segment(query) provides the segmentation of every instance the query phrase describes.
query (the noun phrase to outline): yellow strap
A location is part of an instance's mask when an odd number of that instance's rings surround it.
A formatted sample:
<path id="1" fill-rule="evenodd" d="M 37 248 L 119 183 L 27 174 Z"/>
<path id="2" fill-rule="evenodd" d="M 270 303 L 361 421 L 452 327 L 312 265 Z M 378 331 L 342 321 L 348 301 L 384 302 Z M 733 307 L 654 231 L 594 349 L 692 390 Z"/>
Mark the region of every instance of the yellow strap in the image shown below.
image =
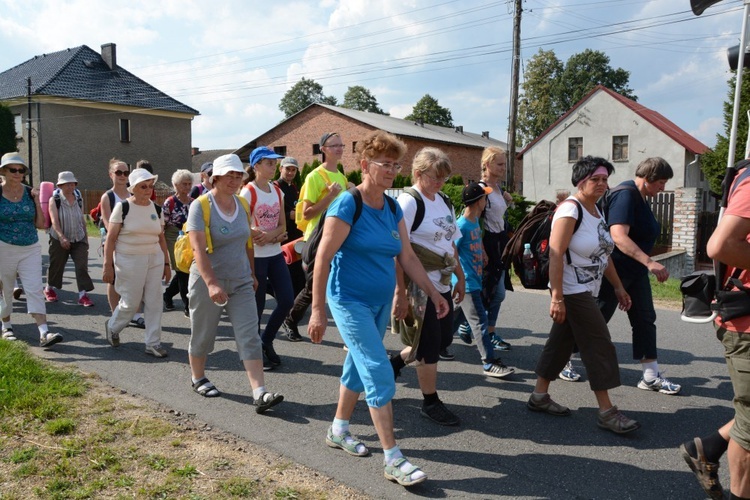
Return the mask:
<path id="1" fill-rule="evenodd" d="M 211 214 L 210 199 L 208 193 L 198 196 L 197 200 L 200 204 L 202 209 L 205 229 L 206 245 L 206 249 L 208 254 L 212 253 L 212 242 L 210 232 L 210 212 Z M 238 200 L 243 207 L 246 213 L 250 227 L 252 227 L 250 211 L 249 205 L 246 199 L 235 195 L 234 197 Z M 247 248 L 253 248 L 252 233 L 248 239 L 247 244 Z"/>
<path id="2" fill-rule="evenodd" d="M 247 201 L 244 197 L 235 195 L 235 198 L 239 199 L 239 200 L 247 214 L 248 221 L 250 228 L 252 228 L 252 223 L 250 209 L 249 205 Z M 247 248 L 251 249 L 253 248 L 252 233 L 252 229 L 251 234 L 247 241 Z"/>

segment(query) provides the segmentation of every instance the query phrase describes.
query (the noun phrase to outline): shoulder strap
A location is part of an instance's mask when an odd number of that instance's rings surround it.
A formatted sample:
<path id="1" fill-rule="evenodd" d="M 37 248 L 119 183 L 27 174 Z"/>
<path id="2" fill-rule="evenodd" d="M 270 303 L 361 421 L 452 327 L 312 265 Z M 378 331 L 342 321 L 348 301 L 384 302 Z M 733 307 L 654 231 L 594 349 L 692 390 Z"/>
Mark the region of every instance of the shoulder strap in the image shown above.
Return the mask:
<path id="1" fill-rule="evenodd" d="M 255 186 L 251 183 L 253 182 L 248 182 L 245 187 L 249 190 L 251 201 L 250 199 L 249 209 L 251 214 L 254 213 L 254 209 L 257 201 L 257 194 L 255 190 Z"/>
<path id="2" fill-rule="evenodd" d="M 737 186 L 749 176 L 750 176 L 750 168 L 747 167 L 743 168 L 743 169 L 741 174 L 735 178 L 733 183 L 730 189 L 729 194 L 730 195 L 733 193 Z"/>
<path id="3" fill-rule="evenodd" d="M 126 199 L 121 202 L 122 206 L 122 215 L 123 223 L 129 211 L 129 203 L 127 199 Z"/>
<path id="4" fill-rule="evenodd" d="M 60 188 L 56 188 L 53 192 L 52 197 L 55 203 L 56 208 L 59 210 L 61 205 L 61 203 Z"/>
<path id="5" fill-rule="evenodd" d="M 569 201 L 573 202 L 577 205 L 578 213 L 577 218 L 574 227 L 573 235 L 578 230 L 582 222 L 583 216 L 583 208 L 581 204 L 578 200 L 574 199 L 565 199 L 562 203 Z M 566 256 L 568 265 L 572 265 L 572 260 L 570 254 L 570 250 L 568 247 L 566 250 Z"/>
<path id="6" fill-rule="evenodd" d="M 425 213 L 425 205 L 423 200 L 421 196 L 417 190 L 412 187 L 408 187 L 403 191 L 415 199 L 417 207 L 414 220 L 411 228 L 410 233 L 413 233 L 421 224 L 423 220 Z"/>
<path id="7" fill-rule="evenodd" d="M 330 184 L 330 177 L 326 168 L 322 165 L 320 165 L 320 166 L 316 168 L 316 170 L 321 177 L 322 177 L 326 184 Z"/>
<path id="8" fill-rule="evenodd" d="M 202 209 L 203 220 L 204 224 L 204 229 L 206 241 L 207 253 L 212 253 L 212 242 L 210 232 L 210 223 L 211 209 L 210 198 L 208 194 L 200 194 L 197 200 Z"/>
<path id="9" fill-rule="evenodd" d="M 276 191 L 277 195 L 279 199 L 279 204 L 282 211 L 284 210 L 283 196 L 280 188 L 276 182 L 272 182 L 271 184 L 272 184 Z"/>
<path id="10" fill-rule="evenodd" d="M 242 205 L 244 210 L 245 210 L 249 225 L 252 229 L 251 211 L 246 199 L 243 197 L 235 195 L 235 199 L 239 200 L 240 204 Z M 247 248 L 253 248 L 252 233 L 251 234 L 247 241 Z"/>
<path id="11" fill-rule="evenodd" d="M 393 215 L 396 215 L 397 211 L 396 206 L 396 202 L 392 197 L 388 195 L 384 195 L 386 199 L 386 201 Z"/>
<path id="12" fill-rule="evenodd" d="M 161 218 L 162 208 L 159 204 L 153 201 L 152 202 L 152 203 L 155 208 L 157 214 L 157 218 Z"/>
<path id="13" fill-rule="evenodd" d="M 114 208 L 116 201 L 115 195 L 112 189 L 106 191 L 110 204 L 110 213 Z"/>
<path id="14" fill-rule="evenodd" d="M 361 216 L 363 202 L 361 193 L 357 187 L 348 188 L 348 192 L 353 196 L 355 204 L 355 211 L 353 215 L 352 222 L 353 226 Z"/>
<path id="15" fill-rule="evenodd" d="M 449 196 L 441 191 L 437 191 L 438 195 L 442 198 L 445 203 L 452 213 L 454 207 L 453 206 L 452 202 Z"/>

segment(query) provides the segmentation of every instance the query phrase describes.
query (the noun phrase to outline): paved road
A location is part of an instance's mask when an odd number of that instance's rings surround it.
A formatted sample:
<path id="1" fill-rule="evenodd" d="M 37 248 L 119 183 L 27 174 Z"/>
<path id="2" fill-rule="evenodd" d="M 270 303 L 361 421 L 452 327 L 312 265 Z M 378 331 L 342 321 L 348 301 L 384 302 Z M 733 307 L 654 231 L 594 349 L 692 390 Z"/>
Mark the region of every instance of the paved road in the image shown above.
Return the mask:
<path id="1" fill-rule="evenodd" d="M 414 369 L 407 368 L 399 380 L 394 406 L 397 439 L 406 455 L 425 470 L 431 480 L 408 491 L 382 478 L 382 455 L 364 402 L 360 402 L 352 419 L 352 430 L 375 452 L 368 458 L 355 458 L 325 446 L 324 435 L 334 413 L 341 362 L 345 356 L 340 338 L 332 323 L 322 345 L 277 339 L 276 349 L 283 359 L 283 367 L 267 375 L 268 388 L 285 393 L 286 402 L 261 417 L 253 411 L 248 383 L 237 357 L 228 324 L 222 323 L 215 353 L 208 358 L 208 375 L 225 395 L 216 399 L 201 398 L 191 390 L 187 360 L 188 321 L 179 310 L 164 314 L 162 339 L 170 354 L 165 361 L 144 355 L 142 331 L 130 327 L 123 332 L 121 348 L 111 349 L 103 336 L 103 325 L 108 313 L 102 282 L 96 278 L 95 308 L 85 309 L 75 304 L 73 272 L 69 266 L 60 302 L 47 305 L 51 326 L 66 338 L 50 352 L 34 348 L 39 355 L 78 366 L 129 392 L 151 398 L 277 452 L 379 498 L 424 497 L 476 498 L 516 498 L 697 499 L 705 497 L 677 452 L 679 444 L 692 436 L 707 434 L 732 417 L 731 387 L 719 344 L 710 327 L 681 323 L 677 311 L 658 310 L 660 362 L 668 377 L 684 385 L 681 396 L 668 396 L 636 389 L 641 370 L 630 361 L 629 329 L 625 315 L 617 312 L 610 325 L 618 353 L 623 386 L 612 391 L 612 400 L 644 426 L 633 435 L 619 436 L 595 427 L 596 405 L 587 383 L 555 382 L 552 387 L 554 398 L 576 410 L 571 417 L 559 418 L 529 412 L 524 406 L 534 383 L 533 367 L 549 330 L 548 300 L 542 293 L 510 292 L 501 312 L 502 336 L 514 346 L 502 359 L 517 370 L 510 379 L 501 381 L 482 376 L 476 349 L 457 340 L 452 347 L 457 360 L 440 363 L 439 391 L 442 399 L 463 419 L 459 428 L 442 428 L 419 416 L 421 397 Z M 16 302 L 14 319 L 20 339 L 36 346 L 37 333 L 21 302 Z M 101 261 L 92 249 L 92 278 L 101 277 Z M 387 348 L 400 349 L 397 337 L 386 333 Z M 725 459 L 720 474 L 723 485 L 729 486 Z"/>

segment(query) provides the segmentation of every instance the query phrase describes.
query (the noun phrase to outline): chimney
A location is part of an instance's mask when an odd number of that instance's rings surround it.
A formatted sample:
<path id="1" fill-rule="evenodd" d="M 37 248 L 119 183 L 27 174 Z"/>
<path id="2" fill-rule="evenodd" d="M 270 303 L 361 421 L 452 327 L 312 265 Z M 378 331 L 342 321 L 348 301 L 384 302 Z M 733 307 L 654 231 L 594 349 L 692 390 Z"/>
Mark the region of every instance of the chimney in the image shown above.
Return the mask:
<path id="1" fill-rule="evenodd" d="M 192 147 L 191 150 L 191 156 L 195 156 L 201 153 L 199 147 Z"/>
<path id="2" fill-rule="evenodd" d="M 489 138 L 491 137 L 489 136 L 490 132 L 488 131 L 482 131 L 481 134 L 482 138 L 490 139 Z"/>
<path id="3" fill-rule="evenodd" d="M 107 65 L 111 70 L 117 69 L 116 52 L 116 43 L 108 43 L 101 46 L 101 54 L 103 59 Z"/>
<path id="4" fill-rule="evenodd" d="M 415 125 L 417 125 L 423 127 L 424 127 L 424 122 L 421 118 L 417 118 L 416 122 L 415 120 Z"/>
<path id="5" fill-rule="evenodd" d="M 463 134 L 463 126 L 456 126 L 455 128 L 455 132 Z"/>

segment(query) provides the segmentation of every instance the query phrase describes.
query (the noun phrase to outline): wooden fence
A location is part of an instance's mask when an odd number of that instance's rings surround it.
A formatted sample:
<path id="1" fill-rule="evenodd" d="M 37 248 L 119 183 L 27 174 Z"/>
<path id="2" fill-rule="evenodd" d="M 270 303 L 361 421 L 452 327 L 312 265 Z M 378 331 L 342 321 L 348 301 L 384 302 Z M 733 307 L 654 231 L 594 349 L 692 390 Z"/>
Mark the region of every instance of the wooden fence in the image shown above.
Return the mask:
<path id="1" fill-rule="evenodd" d="M 660 225 L 660 234 L 657 239 L 656 246 L 671 247 L 672 239 L 674 216 L 674 192 L 661 192 L 655 197 L 649 197 L 647 200 L 656 219 Z"/>

